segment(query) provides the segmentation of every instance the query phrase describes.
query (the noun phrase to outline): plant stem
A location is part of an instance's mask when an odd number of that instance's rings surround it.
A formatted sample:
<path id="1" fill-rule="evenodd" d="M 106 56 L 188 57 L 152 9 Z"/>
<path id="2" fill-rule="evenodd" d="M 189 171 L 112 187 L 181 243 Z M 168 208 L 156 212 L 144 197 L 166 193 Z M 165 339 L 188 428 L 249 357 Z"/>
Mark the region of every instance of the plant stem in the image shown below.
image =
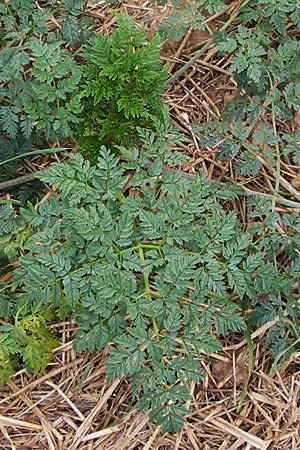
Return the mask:
<path id="1" fill-rule="evenodd" d="M 148 298 L 151 299 L 151 290 L 149 281 L 148 276 L 147 274 L 143 272 L 143 278 L 145 287 L 145 291 L 146 293 Z M 142 244 L 139 244 L 138 249 L 140 259 L 144 262 L 145 260 Z"/>
<path id="2" fill-rule="evenodd" d="M 41 150 L 32 151 L 24 153 L 20 154 L 22 155 L 17 155 L 13 157 L 0 162 L 0 166 L 1 166 L 13 161 L 24 158 L 28 156 L 39 155 L 53 153 L 60 152 L 71 149 L 66 147 L 64 148 L 56 148 L 52 147 L 54 148 L 39 149 Z"/>
<path id="3" fill-rule="evenodd" d="M 280 149 L 278 141 L 278 136 L 276 123 L 276 119 L 274 109 L 274 103 L 272 100 L 271 105 L 271 117 L 274 136 L 275 136 L 277 140 L 275 145 L 276 153 L 276 167 L 275 184 L 272 201 L 272 209 L 274 212 L 275 208 L 276 201 L 278 197 L 280 186 L 281 164 L 281 158 Z M 274 87 L 271 75 L 268 70 L 267 72 L 270 84 L 271 91 L 272 91 Z"/>

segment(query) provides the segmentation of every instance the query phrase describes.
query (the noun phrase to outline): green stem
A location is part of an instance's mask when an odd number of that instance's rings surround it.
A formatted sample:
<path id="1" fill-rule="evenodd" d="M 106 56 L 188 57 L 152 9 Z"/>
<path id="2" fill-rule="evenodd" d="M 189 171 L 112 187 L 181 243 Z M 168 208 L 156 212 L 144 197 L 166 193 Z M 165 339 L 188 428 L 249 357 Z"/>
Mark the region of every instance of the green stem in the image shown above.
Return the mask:
<path id="1" fill-rule="evenodd" d="M 148 276 L 147 274 L 143 272 L 143 278 L 145 287 L 145 291 L 148 298 L 151 299 L 151 290 Z M 139 256 L 141 260 L 141 261 L 145 261 L 145 258 L 142 245 L 141 243 L 138 247 Z"/>
<path id="2" fill-rule="evenodd" d="M 276 371 L 280 369 L 280 365 L 278 368 L 278 364 L 280 360 L 287 352 L 291 351 L 292 348 L 296 347 L 299 342 L 300 342 L 300 338 L 297 338 L 291 345 L 283 350 L 279 353 L 277 355 L 274 359 L 274 361 L 269 372 L 270 376 L 271 375 Z M 296 352 L 296 349 L 295 350 Z"/>
<path id="3" fill-rule="evenodd" d="M 132 247 L 129 247 L 123 250 L 118 250 L 116 246 L 114 246 L 118 253 L 122 255 L 123 254 L 130 251 L 140 251 L 140 249 L 150 249 L 157 250 L 159 253 L 161 249 L 161 245 L 147 244 L 143 244 L 141 243 L 137 245 Z"/>
<path id="4" fill-rule="evenodd" d="M 140 247 L 143 249 L 153 249 L 159 251 L 161 249 L 161 245 L 149 244 L 140 244 Z"/>
<path id="5" fill-rule="evenodd" d="M 147 274 L 143 272 L 143 277 L 145 288 L 144 294 L 146 295 L 149 300 L 151 300 L 151 290 L 148 276 Z M 156 337 L 160 336 L 159 332 L 159 328 L 155 319 L 155 315 L 153 311 L 151 311 L 151 316 L 153 328 L 154 333 Z M 145 249 L 145 245 L 141 244 L 139 244 L 139 256 L 141 260 L 141 261 L 145 261 L 145 256 L 143 250 L 144 247 Z M 150 248 L 153 247 L 151 245 Z M 154 247 L 158 247 L 156 246 L 154 246 Z"/>
<path id="6" fill-rule="evenodd" d="M 18 155 L 0 162 L 0 166 L 16 160 L 24 158 L 28 156 L 38 155 L 45 154 L 61 152 L 70 149 L 68 148 L 45 148 L 47 149 L 42 149 L 34 151 L 27 152 L 20 155 Z"/>
<path id="7" fill-rule="evenodd" d="M 280 149 L 278 141 L 278 136 L 276 123 L 275 108 L 274 102 L 272 100 L 271 105 L 271 116 L 273 131 L 274 134 L 277 139 L 277 141 L 275 145 L 276 153 L 276 170 L 275 185 L 272 200 L 272 209 L 274 212 L 276 204 L 276 201 L 278 198 L 280 186 L 281 164 L 281 158 Z M 274 87 L 271 75 L 268 70 L 267 72 L 270 84 L 271 91 L 271 93 Z"/>
<path id="8" fill-rule="evenodd" d="M 246 329 L 245 335 L 247 343 L 248 355 L 248 373 L 246 383 L 245 383 L 238 403 L 237 410 L 239 413 L 239 410 L 240 412 L 247 394 L 249 382 L 254 368 L 254 356 L 253 343 L 251 337 L 251 333 L 249 328 L 247 325 L 247 331 Z"/>
<path id="9" fill-rule="evenodd" d="M 4 287 L 0 289 L 0 293 L 4 292 L 4 291 L 10 287 L 14 286 L 13 285 L 13 283 L 6 283 Z"/>
<path id="10" fill-rule="evenodd" d="M 153 329 L 155 336 L 155 337 L 159 337 L 160 335 L 158 326 L 153 312 L 151 312 L 151 317 L 152 321 Z"/>

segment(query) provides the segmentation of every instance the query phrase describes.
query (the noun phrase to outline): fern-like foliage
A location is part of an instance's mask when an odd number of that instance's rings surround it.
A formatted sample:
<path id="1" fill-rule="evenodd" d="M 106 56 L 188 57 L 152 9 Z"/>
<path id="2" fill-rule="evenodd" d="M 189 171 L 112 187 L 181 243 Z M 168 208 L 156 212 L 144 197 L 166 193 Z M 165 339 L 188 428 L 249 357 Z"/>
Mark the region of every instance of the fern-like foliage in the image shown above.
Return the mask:
<path id="1" fill-rule="evenodd" d="M 118 145 L 130 144 L 138 141 L 137 127 L 155 129 L 155 120 L 163 118 L 166 108 L 160 96 L 163 91 L 167 74 L 159 59 L 159 38 L 157 34 L 148 44 L 143 27 L 136 29 L 133 19 L 121 13 L 117 18 L 117 27 L 110 36 L 95 33 L 81 55 L 85 64 L 82 68 L 82 81 L 80 89 L 80 95 L 82 100 L 83 112 L 81 116 L 82 122 L 77 135 L 80 145 L 80 151 L 88 156 L 96 158 L 101 144 Z"/>
<path id="2" fill-rule="evenodd" d="M 188 393 L 188 382 L 201 380 L 199 359 L 221 349 L 220 337 L 229 332 L 241 333 L 245 330 L 247 317 L 242 309 L 265 308 L 266 314 L 260 316 L 260 323 L 271 316 L 269 310 L 273 308 L 272 317 L 282 311 L 281 331 L 272 337 L 272 345 L 282 345 L 281 336 L 292 332 L 289 324 L 290 316 L 297 317 L 293 281 L 299 272 L 299 265 L 291 265 L 289 277 L 279 271 L 262 246 L 255 244 L 254 236 L 243 231 L 234 212 L 224 210 L 216 200 L 225 193 L 207 182 L 202 174 L 192 183 L 171 172 L 164 172 L 162 162 L 168 160 L 167 151 L 154 160 L 152 168 L 144 169 L 144 160 L 150 156 L 149 139 L 154 146 L 155 138 L 140 131 L 146 147 L 131 150 L 131 161 L 125 164 L 103 146 L 96 166 L 77 154 L 71 155 L 68 162 L 54 166 L 39 176 L 43 181 L 57 187 L 60 197 L 53 197 L 35 207 L 20 210 L 14 230 L 10 221 L 6 226 L 10 233 L 9 243 L 23 235 L 18 250 L 19 267 L 15 270 L 12 288 L 4 289 L 1 298 L 1 310 L 6 323 L 2 331 L 3 346 L 2 381 L 6 379 L 19 359 L 33 372 L 44 367 L 53 344 L 44 326 L 54 313 L 74 320 L 79 327 L 75 340 L 76 349 L 102 350 L 109 343 L 109 355 L 106 366 L 107 379 L 130 377 L 133 395 L 142 409 L 150 410 L 151 420 L 161 424 L 165 431 L 176 431 L 182 425 Z M 6 310 L 8 296 L 14 310 Z M 282 307 L 281 298 L 285 299 L 286 307 Z M 135 172 L 130 177 L 130 166 Z"/>
<path id="3" fill-rule="evenodd" d="M 215 34 L 218 52 L 231 55 L 231 62 L 230 69 L 238 84 L 238 95 L 225 109 L 223 118 L 228 127 L 225 133 L 217 123 L 215 124 L 221 143 L 219 156 L 227 158 L 239 156 L 238 161 L 233 165 L 237 175 L 257 174 L 262 164 L 254 157 L 255 153 L 263 157 L 271 167 L 275 167 L 278 153 L 288 155 L 296 164 L 299 160 L 299 147 L 296 143 L 297 133 L 291 132 L 285 133 L 279 133 L 271 122 L 284 120 L 291 123 L 300 106 L 300 92 L 299 88 L 300 72 L 299 64 L 300 48 L 297 33 L 299 26 L 299 2 L 289 2 L 285 0 L 258 0 L 258 2 L 251 1 L 239 11 L 240 24 L 232 30 Z M 232 133 L 232 128 L 249 129 L 255 121 L 257 125 L 252 136 L 247 136 L 243 133 Z M 270 117 L 269 124 L 260 121 L 262 115 Z M 244 145 L 246 137 L 250 141 L 248 146 Z M 226 147 L 225 153 L 221 147 Z"/>
<path id="4" fill-rule="evenodd" d="M 72 135 L 72 128 L 78 124 L 78 115 L 81 111 L 80 100 L 78 92 L 78 86 L 80 78 L 80 71 L 70 51 L 66 49 L 66 45 L 73 47 L 81 44 L 88 34 L 81 18 L 85 2 L 81 0 L 65 0 L 61 2 L 45 1 L 41 2 L 41 6 L 32 0 L 25 1 L 13 0 L 9 2 L 0 2 L 0 24 L 1 28 L 0 41 L 0 162 L 5 161 L 10 158 L 24 153 L 34 145 L 48 147 L 49 143 L 64 139 Z M 10 163 L 1 167 L 0 177 L 8 177 L 19 166 L 15 163 Z M 50 32 L 49 24 L 54 16 L 60 25 L 60 31 L 56 33 Z"/>

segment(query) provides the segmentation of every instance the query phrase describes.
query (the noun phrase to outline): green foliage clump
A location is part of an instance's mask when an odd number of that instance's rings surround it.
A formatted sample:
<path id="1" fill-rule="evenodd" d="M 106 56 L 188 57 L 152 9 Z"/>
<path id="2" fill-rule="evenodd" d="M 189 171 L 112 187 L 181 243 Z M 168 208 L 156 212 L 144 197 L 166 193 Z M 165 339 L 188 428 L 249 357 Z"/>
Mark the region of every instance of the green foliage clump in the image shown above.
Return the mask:
<path id="1" fill-rule="evenodd" d="M 230 160 L 234 176 L 250 177 L 258 175 L 262 167 L 269 169 L 274 176 L 273 200 L 253 198 L 247 201 L 248 217 L 250 223 L 248 231 L 253 237 L 256 247 L 265 254 L 267 259 L 283 270 L 289 286 L 285 294 L 270 296 L 267 301 L 253 301 L 253 310 L 249 318 L 249 324 L 262 325 L 275 318 L 278 322 L 267 335 L 265 342 L 270 349 L 274 360 L 272 368 L 278 367 L 280 362 L 299 346 L 299 305 L 296 299 L 299 294 L 298 281 L 299 274 L 298 270 L 300 245 L 298 224 L 299 220 L 298 215 L 288 212 L 279 214 L 276 210 L 276 197 L 286 189 L 299 201 L 299 194 L 292 186 L 287 188 L 281 173 L 282 162 L 290 164 L 298 164 L 300 160 L 299 142 L 300 134 L 295 124 L 300 105 L 300 67 L 299 63 L 300 51 L 298 36 L 300 11 L 298 2 L 290 2 L 286 0 L 244 0 L 223 26 L 212 34 L 211 45 L 215 44 L 219 54 L 230 56 L 229 70 L 237 83 L 236 97 L 224 108 L 221 120 L 192 125 L 192 129 L 198 135 L 200 147 L 215 149 L 217 158 Z M 206 1 L 199 1 L 199 12 L 205 5 Z M 180 7 L 176 13 L 180 16 Z M 279 222 L 283 227 L 280 232 Z"/>
<path id="2" fill-rule="evenodd" d="M 16 304 L 14 297 L 3 292 L 7 287 L 0 284 L 0 311 L 1 315 L 0 336 L 0 385 L 5 384 L 10 376 L 14 374 L 16 369 L 21 363 L 27 370 L 30 373 L 36 374 L 45 369 L 48 364 L 52 359 L 52 350 L 59 345 L 58 339 L 48 329 L 49 321 L 53 319 L 54 309 L 45 307 L 42 303 L 38 304 L 34 304 L 28 301 L 21 306 Z"/>
<path id="3" fill-rule="evenodd" d="M 291 344 L 291 340 L 283 341 L 286 334 L 292 339 L 299 316 L 293 289 L 295 278 L 299 272 L 299 265 L 291 264 L 288 275 L 280 271 L 262 244 L 256 243 L 252 234 L 242 231 L 235 213 L 222 208 L 216 198 L 236 198 L 231 191 L 208 183 L 202 174 L 193 181 L 183 179 L 175 173 L 163 171 L 163 163 L 172 164 L 171 152 L 159 142 L 161 154 L 149 169 L 144 168 L 155 143 L 155 134 L 141 131 L 141 138 L 145 144 L 140 151 L 132 149 L 130 163 L 123 163 L 103 146 L 97 163 L 94 167 L 80 155 L 71 155 L 68 162 L 54 166 L 39 176 L 43 181 L 57 187 L 60 197 L 52 197 L 35 207 L 20 210 L 18 214 L 11 212 L 6 227 L 9 232 L 8 248 L 18 252 L 19 267 L 15 270 L 12 285 L 2 289 L 1 298 L 2 317 L 6 317 L 1 332 L 3 343 L 2 382 L 6 379 L 15 360 L 21 358 L 32 371 L 44 366 L 44 351 L 38 355 L 35 343 L 49 352 L 44 339 L 46 311 L 74 320 L 79 327 L 75 337 L 75 348 L 99 351 L 109 344 L 109 354 L 106 367 L 108 381 L 126 376 L 130 378 L 133 396 L 141 409 L 150 410 L 150 418 L 163 426 L 164 431 L 177 431 L 182 424 L 188 393 L 188 382 L 201 380 L 201 358 L 221 349 L 220 337 L 229 332 L 245 332 L 250 311 L 253 325 L 280 314 L 279 331 L 269 335 L 273 345 L 279 345 L 282 355 Z M 33 348 L 27 350 L 9 342 L 16 342 L 20 328 Z M 17 235 L 20 243 L 17 250 L 13 244 Z M 14 230 L 12 216 L 16 218 Z"/>
<path id="4" fill-rule="evenodd" d="M 42 7 L 38 7 L 35 1 L 13 0 L 9 2 L 0 2 L 0 24 L 1 28 L 0 39 L 0 162 L 29 151 L 33 145 L 49 147 L 49 143 L 64 139 L 72 135 L 72 129 L 79 121 L 78 116 L 81 110 L 78 86 L 80 79 L 80 71 L 71 53 L 65 46 L 77 46 L 87 37 L 86 24 L 81 17 L 84 1 L 65 0 L 60 2 L 48 1 L 40 2 Z M 16 163 L 1 166 L 2 176 L 7 176 L 17 168 Z M 60 24 L 60 32 L 54 33 L 50 31 L 50 23 L 53 15 Z"/>
<path id="5" fill-rule="evenodd" d="M 165 115 L 166 107 L 162 100 L 161 95 L 164 91 L 167 72 L 160 62 L 159 54 L 160 48 L 158 34 L 147 44 L 143 27 L 136 29 L 133 19 L 121 13 L 117 18 L 117 27 L 109 37 L 96 32 L 85 47 L 82 56 L 84 63 L 82 70 L 82 81 L 80 89 L 83 111 L 81 115 L 82 122 L 77 133 L 81 153 L 96 159 L 101 145 L 126 145 L 139 142 L 137 128 L 147 128 L 151 130 L 155 130 L 157 120 L 161 120 Z"/>

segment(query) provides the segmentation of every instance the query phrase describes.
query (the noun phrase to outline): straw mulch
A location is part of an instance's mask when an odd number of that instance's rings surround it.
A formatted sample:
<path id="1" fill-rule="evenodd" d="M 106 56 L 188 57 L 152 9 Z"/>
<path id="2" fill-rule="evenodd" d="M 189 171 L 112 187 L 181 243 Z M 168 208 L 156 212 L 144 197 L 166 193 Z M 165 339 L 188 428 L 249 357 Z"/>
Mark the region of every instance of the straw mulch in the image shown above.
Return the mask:
<path id="1" fill-rule="evenodd" d="M 268 325 L 255 332 L 254 339 L 254 369 L 247 389 L 248 393 L 238 411 L 243 386 L 247 383 L 247 368 L 248 356 L 246 342 L 242 341 L 234 345 L 227 345 L 222 353 L 214 355 L 201 363 L 206 376 L 203 383 L 191 385 L 192 400 L 188 405 L 190 411 L 185 425 L 179 434 L 162 434 L 161 429 L 149 423 L 147 415 L 137 411 L 131 401 L 129 383 L 117 380 L 109 386 L 105 381 L 105 351 L 96 356 L 86 353 L 74 355 L 71 339 L 74 327 L 71 323 L 62 323 L 54 327 L 60 336 L 62 344 L 54 353 L 54 360 L 44 375 L 35 378 L 22 371 L 18 372 L 0 392 L 0 448 L 16 450 L 77 450 L 209 450 L 292 449 L 296 450 L 300 448 L 299 426 L 300 422 L 299 394 L 300 386 L 300 354 L 294 354 L 280 373 L 268 376 L 269 362 L 262 345 L 262 339 Z"/>
<path id="2" fill-rule="evenodd" d="M 253 365 L 249 372 L 249 349 L 246 341 L 235 336 L 224 342 L 224 351 L 200 362 L 205 375 L 202 383 L 190 385 L 192 399 L 188 404 L 189 414 L 181 433 L 164 435 L 160 429 L 149 422 L 147 415 L 136 410 L 130 396 L 130 386 L 128 380 L 117 380 L 109 386 L 105 381 L 105 367 L 106 351 L 96 355 L 87 353 L 75 354 L 72 348 L 74 324 L 66 322 L 52 325 L 61 340 L 61 346 L 54 351 L 54 358 L 46 373 L 38 377 L 32 377 L 22 370 L 14 375 L 6 386 L 0 389 L 0 449 L 25 450 L 194 450 L 237 450 L 266 449 L 295 450 L 300 449 L 300 410 L 299 400 L 300 382 L 300 353 L 294 353 L 281 370 L 270 375 L 271 362 L 263 344 L 264 334 L 273 323 L 266 324 L 252 335 L 253 349 Z M 198 138 L 189 127 L 192 122 L 203 122 L 220 118 L 223 106 L 236 94 L 235 82 L 227 71 L 229 61 L 216 55 L 212 47 L 171 86 L 165 96 L 173 119 L 184 133 L 184 140 L 180 148 L 191 157 L 183 169 L 195 174 L 201 167 L 212 180 L 230 180 L 231 162 L 215 162 L 214 149 L 210 151 L 202 149 Z M 206 33 L 189 29 L 181 42 L 163 42 L 162 58 L 169 62 L 169 70 L 174 72 L 192 57 L 198 49 L 206 43 L 209 37 Z M 134 16 L 137 22 L 144 21 L 149 37 L 170 8 L 154 6 L 149 2 L 128 1 L 117 6 Z M 88 14 L 93 20 L 95 29 L 109 32 L 115 21 L 104 1 L 89 5 Z M 271 194 L 275 175 L 265 160 L 262 169 L 256 179 L 239 179 L 240 184 L 267 194 Z M 293 194 L 294 200 L 300 200 L 296 184 L 300 168 L 290 165 L 286 159 L 282 164 L 284 176 L 280 180 L 282 190 Z M 218 28 L 241 2 L 229 2 L 228 9 L 223 14 L 208 18 L 211 28 Z M 47 164 L 44 159 L 33 158 L 24 165 L 31 170 L 37 170 Z M 245 200 L 241 199 L 235 206 L 246 226 Z M 278 212 L 286 207 L 278 205 Z"/>

